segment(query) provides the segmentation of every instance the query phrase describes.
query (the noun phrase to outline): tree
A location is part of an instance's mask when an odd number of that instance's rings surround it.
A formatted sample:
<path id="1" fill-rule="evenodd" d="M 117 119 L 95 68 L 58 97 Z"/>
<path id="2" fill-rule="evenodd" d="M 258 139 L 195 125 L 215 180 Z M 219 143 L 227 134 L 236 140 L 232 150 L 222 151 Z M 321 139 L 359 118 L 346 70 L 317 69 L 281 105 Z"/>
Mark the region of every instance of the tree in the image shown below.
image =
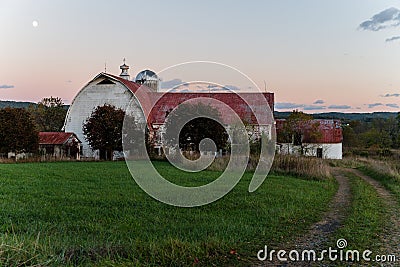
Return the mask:
<path id="1" fill-rule="evenodd" d="M 143 156 L 146 156 L 146 154 L 152 158 L 156 155 L 153 145 L 155 140 L 153 135 L 151 135 L 146 123 L 138 123 L 132 115 L 126 114 L 123 124 L 123 129 L 122 136 L 123 146 L 124 152 L 127 152 L 127 156 L 131 159 L 135 158 L 138 159 L 143 159 Z"/>
<path id="2" fill-rule="evenodd" d="M 399 112 L 396 117 L 392 118 L 388 120 L 389 122 L 390 127 L 389 128 L 389 134 L 391 138 L 392 142 L 392 148 L 397 149 L 399 149 L 400 147 L 400 112 Z"/>
<path id="3" fill-rule="evenodd" d="M 93 111 L 91 115 L 86 121 L 83 126 L 83 131 L 85 138 L 93 149 L 98 149 L 100 152 L 100 159 L 111 160 L 113 151 L 122 151 L 122 130 L 125 113 L 123 110 L 114 106 L 107 104 L 103 106 L 99 106 Z"/>
<path id="4" fill-rule="evenodd" d="M 377 147 L 382 149 L 386 148 L 390 148 L 391 144 L 392 146 L 392 141 L 388 132 L 384 131 L 380 131 L 375 128 L 373 128 L 368 131 L 361 134 L 360 137 L 366 149 L 367 148 L 371 148 Z"/>
<path id="5" fill-rule="evenodd" d="M 294 110 L 289 116 L 286 120 L 283 127 L 278 133 L 278 142 L 283 143 L 291 143 L 296 146 L 300 146 L 301 154 L 305 154 L 305 148 L 303 143 L 316 143 L 322 137 L 322 133 L 319 130 L 319 122 L 313 122 L 313 117 L 300 111 Z"/>
<path id="6" fill-rule="evenodd" d="M 63 126 L 67 110 L 65 109 L 64 104 L 61 98 L 57 97 L 52 97 L 47 98 L 43 98 L 36 106 L 30 106 L 29 110 L 33 116 L 36 124 L 39 131 L 50 132 L 56 132 L 61 130 Z"/>
<path id="7" fill-rule="evenodd" d="M 319 123 L 317 122 L 313 122 L 313 117 L 300 111 L 294 110 L 285 121 L 284 125 L 282 130 L 278 136 L 278 142 L 285 143 L 292 143 L 295 145 L 301 145 L 305 141 L 310 143 L 315 142 L 321 137 L 321 133 L 318 131 Z"/>
<path id="8" fill-rule="evenodd" d="M 343 125 L 342 130 L 343 128 L 343 146 L 346 147 L 352 148 L 360 146 L 360 139 L 357 135 L 354 130 L 351 126 L 350 124 L 346 125 Z"/>
<path id="9" fill-rule="evenodd" d="M 5 108 L 0 110 L 0 153 L 17 152 L 15 153 L 24 152 L 29 152 L 33 153 L 37 152 L 38 148 L 39 141 L 38 132 L 35 127 L 35 125 L 30 114 L 27 110 L 20 108 Z"/>
<path id="10" fill-rule="evenodd" d="M 179 148 L 186 151 L 200 151 L 200 141 L 206 138 L 212 139 L 216 145 L 217 149 L 225 149 L 227 144 L 228 135 L 224 127 L 215 120 L 205 117 L 207 115 L 221 121 L 219 111 L 211 106 L 200 103 L 195 104 L 182 104 L 168 116 L 165 125 L 164 141 L 169 145 L 174 146 L 175 144 L 179 144 Z M 182 127 L 178 140 L 176 140 L 176 134 L 175 129 L 180 126 Z M 188 122 L 184 124 L 184 118 L 195 118 Z"/>

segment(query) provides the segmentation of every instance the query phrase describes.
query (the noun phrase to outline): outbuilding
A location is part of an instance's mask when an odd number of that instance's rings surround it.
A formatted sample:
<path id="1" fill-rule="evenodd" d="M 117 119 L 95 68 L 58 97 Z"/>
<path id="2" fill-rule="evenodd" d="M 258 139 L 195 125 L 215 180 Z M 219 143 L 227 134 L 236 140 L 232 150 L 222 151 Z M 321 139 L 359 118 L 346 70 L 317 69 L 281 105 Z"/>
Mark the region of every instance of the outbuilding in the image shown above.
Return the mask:
<path id="1" fill-rule="evenodd" d="M 40 154 L 44 160 L 48 160 L 55 159 L 59 160 L 62 159 L 69 159 L 80 160 L 81 146 L 82 143 L 79 139 L 74 133 L 70 132 L 39 132 L 39 148 Z"/>

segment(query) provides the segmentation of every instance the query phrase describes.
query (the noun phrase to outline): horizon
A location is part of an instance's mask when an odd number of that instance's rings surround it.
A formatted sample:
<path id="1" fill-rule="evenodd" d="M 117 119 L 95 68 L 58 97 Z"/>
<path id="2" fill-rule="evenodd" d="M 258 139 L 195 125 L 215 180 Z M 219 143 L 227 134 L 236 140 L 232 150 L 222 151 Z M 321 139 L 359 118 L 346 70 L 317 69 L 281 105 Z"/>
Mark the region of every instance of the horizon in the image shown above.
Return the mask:
<path id="1" fill-rule="evenodd" d="M 113 4 L 99 1 L 6 1 L 0 2 L 0 9 L 5 13 L 0 19 L 0 27 L 5 41 L 0 45 L 1 51 L 7 51 L 0 62 L 0 99 L 7 101 L 18 101 L 38 102 L 44 97 L 54 96 L 61 97 L 68 106 L 81 88 L 107 66 L 107 72 L 118 75 L 124 57 L 130 68 L 130 74 L 133 78 L 140 70 L 149 69 L 158 72 L 172 65 L 195 60 L 215 61 L 235 67 L 250 77 L 259 87 L 275 94 L 275 110 L 282 112 L 296 109 L 312 114 L 332 112 L 351 113 L 396 112 L 400 111 L 400 78 L 396 72 L 400 67 L 400 8 L 398 1 L 347 1 L 323 2 L 306 0 L 299 3 L 291 1 L 256 1 L 251 3 L 251 12 L 247 11 L 250 4 L 243 2 L 233 4 L 228 1 L 195 3 L 168 2 L 156 1 L 149 3 L 130 1 L 122 1 Z"/>
<path id="2" fill-rule="evenodd" d="M 366 114 L 385 113 L 389 113 L 391 114 L 400 113 L 400 111 L 370 111 L 364 112 L 348 111 L 350 112 L 342 111 L 335 111 L 317 112 L 313 112 L 313 113 L 305 111 L 302 111 L 303 113 L 313 115 L 327 114 L 331 113 L 348 114 Z M 22 103 L 37 104 L 37 102 L 27 101 L 10 100 L 6 100 L 0 99 L 0 103 L 3 102 L 9 102 Z M 294 111 L 295 110 L 290 110 L 284 111 L 274 110 L 274 112 L 285 113 L 289 113 Z M 64 102 L 64 106 L 69 106 L 72 104 L 65 104 Z"/>

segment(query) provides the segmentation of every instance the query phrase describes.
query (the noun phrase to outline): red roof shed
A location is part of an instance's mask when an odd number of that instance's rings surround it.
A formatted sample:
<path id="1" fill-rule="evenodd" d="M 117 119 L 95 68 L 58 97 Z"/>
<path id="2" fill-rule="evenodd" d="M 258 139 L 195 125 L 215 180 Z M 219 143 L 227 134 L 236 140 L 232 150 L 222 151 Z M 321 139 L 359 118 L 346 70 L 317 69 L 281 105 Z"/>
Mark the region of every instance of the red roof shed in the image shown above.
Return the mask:
<path id="1" fill-rule="evenodd" d="M 80 144 L 81 142 L 74 133 L 68 132 L 39 132 L 39 144 L 42 145 L 60 145 L 65 144 L 69 140 L 72 138 L 76 138 L 74 139 L 78 140 Z"/>

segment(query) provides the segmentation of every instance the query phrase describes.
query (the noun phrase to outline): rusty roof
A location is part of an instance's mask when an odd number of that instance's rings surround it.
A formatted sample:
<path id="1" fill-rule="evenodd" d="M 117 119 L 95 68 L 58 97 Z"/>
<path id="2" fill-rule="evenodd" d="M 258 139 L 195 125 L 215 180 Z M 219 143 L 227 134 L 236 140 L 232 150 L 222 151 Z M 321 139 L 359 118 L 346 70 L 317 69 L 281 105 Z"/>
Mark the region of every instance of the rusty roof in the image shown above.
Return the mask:
<path id="1" fill-rule="evenodd" d="M 308 132 L 312 127 L 313 124 L 318 123 L 318 131 L 320 132 L 321 136 L 317 142 L 318 143 L 341 143 L 343 140 L 343 136 L 341 124 L 341 120 L 331 119 L 313 119 L 308 122 L 304 127 L 304 140 L 306 144 L 308 138 L 309 140 Z M 276 130 L 278 135 L 282 133 L 285 123 L 286 119 L 276 119 Z"/>
<path id="2" fill-rule="evenodd" d="M 274 108 L 274 93 L 262 93 L 265 99 L 260 98 L 261 93 L 242 93 L 238 94 L 234 93 L 195 93 L 197 92 L 189 93 L 181 93 L 171 92 L 169 93 L 164 93 L 154 106 L 149 117 L 149 122 L 152 124 L 163 124 L 166 118 L 166 114 L 185 101 L 198 98 L 213 98 L 227 105 L 243 120 L 252 124 L 258 123 L 251 109 L 241 96 L 242 95 L 246 95 L 246 99 L 250 99 L 253 105 L 255 110 L 263 107 L 257 107 L 264 105 L 266 100 L 272 112 Z M 223 114 L 222 120 L 228 124 L 234 122 L 234 115 L 222 105 L 218 105 L 217 107 L 221 114 Z"/>
<path id="3" fill-rule="evenodd" d="M 80 141 L 76 136 L 74 133 L 68 132 L 39 132 L 39 144 L 42 145 L 49 145 L 47 144 L 54 145 L 59 145 L 64 144 L 68 141 L 70 137 L 74 137 L 75 138 L 80 142 Z"/>

